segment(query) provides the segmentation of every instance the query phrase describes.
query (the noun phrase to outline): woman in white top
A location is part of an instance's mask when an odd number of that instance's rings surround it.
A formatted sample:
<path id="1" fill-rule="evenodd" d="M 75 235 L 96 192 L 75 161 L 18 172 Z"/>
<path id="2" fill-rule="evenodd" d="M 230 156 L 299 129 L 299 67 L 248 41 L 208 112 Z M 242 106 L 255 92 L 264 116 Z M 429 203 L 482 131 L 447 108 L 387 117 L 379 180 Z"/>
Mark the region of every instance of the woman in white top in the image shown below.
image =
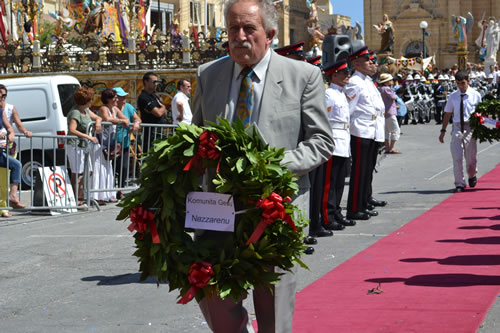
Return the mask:
<path id="1" fill-rule="evenodd" d="M 120 125 L 124 127 L 129 127 L 129 120 L 121 111 L 117 106 L 117 96 L 115 91 L 111 89 L 106 89 L 101 93 L 101 98 L 103 105 L 99 109 L 98 113 L 103 122 L 110 122 L 114 125 L 107 125 L 103 124 L 101 146 L 94 152 L 94 164 L 95 166 L 93 178 L 93 189 L 110 189 L 114 188 L 114 173 L 112 163 L 110 156 L 113 155 L 114 151 L 118 151 L 122 148 L 115 142 L 116 125 Z M 116 202 L 116 191 L 108 191 L 106 192 L 94 192 L 92 197 L 96 200 L 99 205 L 103 205 L 107 202 Z"/>

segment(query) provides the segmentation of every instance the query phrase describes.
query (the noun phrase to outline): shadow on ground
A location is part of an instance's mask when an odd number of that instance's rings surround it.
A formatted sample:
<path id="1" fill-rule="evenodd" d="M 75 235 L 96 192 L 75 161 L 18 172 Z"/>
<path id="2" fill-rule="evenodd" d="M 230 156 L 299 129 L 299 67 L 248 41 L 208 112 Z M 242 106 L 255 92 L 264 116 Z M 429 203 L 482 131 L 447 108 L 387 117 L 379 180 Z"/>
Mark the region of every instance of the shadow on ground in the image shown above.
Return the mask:
<path id="1" fill-rule="evenodd" d="M 96 276 L 84 277 L 80 280 L 88 282 L 99 281 L 96 285 L 120 285 L 138 283 L 144 284 L 151 283 L 157 284 L 156 278 L 150 277 L 143 281 L 140 281 L 140 273 L 130 273 L 126 274 L 111 276 Z"/>

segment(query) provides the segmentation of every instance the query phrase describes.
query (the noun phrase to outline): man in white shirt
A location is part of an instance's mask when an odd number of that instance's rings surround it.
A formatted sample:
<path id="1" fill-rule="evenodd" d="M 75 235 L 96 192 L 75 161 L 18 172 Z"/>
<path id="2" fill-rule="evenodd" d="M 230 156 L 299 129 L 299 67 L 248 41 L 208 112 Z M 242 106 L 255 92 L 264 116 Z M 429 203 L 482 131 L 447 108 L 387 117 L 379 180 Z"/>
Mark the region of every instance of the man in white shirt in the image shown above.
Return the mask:
<path id="1" fill-rule="evenodd" d="M 174 97 L 172 101 L 172 108 L 173 124 L 176 125 L 180 122 L 190 125 L 192 121 L 192 114 L 191 109 L 189 103 L 189 97 L 187 97 L 191 95 L 191 83 L 184 79 L 180 79 L 177 84 L 177 88 L 178 92 Z"/>
<path id="2" fill-rule="evenodd" d="M 448 123 L 452 120 L 451 144 L 450 144 L 453 162 L 455 192 L 463 192 L 466 186 L 463 167 L 463 159 L 465 158 L 469 187 L 474 188 L 477 182 L 477 145 L 476 140 L 472 136 L 469 120 L 479 102 L 481 102 L 481 97 L 479 93 L 468 85 L 468 73 L 465 71 L 458 71 L 455 76 L 458 88 L 456 91 L 449 95 L 445 108 L 441 132 L 439 138 L 440 143 L 444 143 L 444 137 Z"/>

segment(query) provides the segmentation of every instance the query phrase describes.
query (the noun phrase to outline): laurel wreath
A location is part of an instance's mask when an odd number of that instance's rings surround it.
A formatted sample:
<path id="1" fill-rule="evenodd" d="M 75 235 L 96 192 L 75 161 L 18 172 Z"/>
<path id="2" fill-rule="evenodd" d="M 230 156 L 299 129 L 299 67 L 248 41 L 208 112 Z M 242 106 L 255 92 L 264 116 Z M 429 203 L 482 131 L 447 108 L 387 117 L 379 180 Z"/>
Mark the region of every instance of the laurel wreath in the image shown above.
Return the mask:
<path id="1" fill-rule="evenodd" d="M 276 204 L 281 208 L 280 214 L 268 214 L 266 206 L 273 198 L 293 197 L 298 190 L 297 179 L 286 167 L 280 164 L 284 156 L 284 149 L 272 148 L 262 142 L 255 130 L 249 136 L 240 121 L 232 125 L 220 118 L 217 123 L 207 127 L 181 124 L 174 135 L 154 143 L 142 166 L 138 189 L 128 194 L 119 204 L 122 208 L 116 220 L 131 219 L 130 231 L 135 231 L 134 237 L 137 249 L 134 254 L 140 263 L 141 281 L 151 276 L 162 282 L 168 281 L 170 290 L 179 289 L 182 299 L 178 302 L 185 303 L 195 296 L 198 301 L 215 293 L 222 298 L 230 297 L 239 301 L 250 289 L 276 283 L 281 275 L 273 270 L 274 266 L 290 271 L 297 263 L 306 268 L 300 257 L 305 247 L 303 243 L 303 230 L 307 222 L 299 208 L 286 200 Z M 186 195 L 193 191 L 202 191 L 199 176 L 206 172 L 215 175 L 211 180 L 211 184 L 218 193 L 232 194 L 236 209 L 244 212 L 236 216 L 235 233 L 219 232 L 220 238 L 193 237 L 193 230 L 185 228 Z M 258 226 L 265 222 L 266 227 L 257 242 L 249 243 L 249 239 Z M 297 229 L 290 227 L 290 216 Z"/>
<path id="2" fill-rule="evenodd" d="M 475 113 L 470 117 L 470 125 L 473 132 L 473 137 L 481 142 L 488 141 L 491 143 L 493 141 L 500 141 L 500 101 L 496 100 L 486 100 L 479 103 L 476 107 Z M 496 126 L 492 128 L 484 125 L 485 121 L 484 117 L 496 120 Z"/>

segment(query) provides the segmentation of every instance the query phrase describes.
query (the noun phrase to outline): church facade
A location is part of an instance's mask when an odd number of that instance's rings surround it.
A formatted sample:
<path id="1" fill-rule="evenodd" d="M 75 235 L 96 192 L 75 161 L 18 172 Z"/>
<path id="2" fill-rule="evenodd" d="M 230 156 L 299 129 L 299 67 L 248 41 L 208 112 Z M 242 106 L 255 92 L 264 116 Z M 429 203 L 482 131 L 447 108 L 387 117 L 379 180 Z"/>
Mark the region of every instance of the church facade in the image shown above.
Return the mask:
<path id="1" fill-rule="evenodd" d="M 387 14 L 394 27 L 394 41 L 393 56 L 397 58 L 404 56 L 409 58 L 421 55 L 423 50 L 423 32 L 420 26 L 420 22 L 425 21 L 429 24 L 425 32 L 431 33 L 425 37 L 426 56 L 435 56 L 437 68 L 449 68 L 458 63 L 457 48 L 457 42 L 451 26 L 451 19 L 452 15 L 465 17 L 469 11 L 473 14 L 474 20 L 472 31 L 467 35 L 468 61 L 474 63 L 481 63 L 479 56 L 479 49 L 474 42 L 482 32 L 478 25 L 483 16 L 487 19 L 492 16 L 500 20 L 500 1 L 494 0 L 364 0 L 364 35 L 367 46 L 377 52 L 380 48 L 381 37 L 373 26 L 382 22 L 383 15 Z"/>

